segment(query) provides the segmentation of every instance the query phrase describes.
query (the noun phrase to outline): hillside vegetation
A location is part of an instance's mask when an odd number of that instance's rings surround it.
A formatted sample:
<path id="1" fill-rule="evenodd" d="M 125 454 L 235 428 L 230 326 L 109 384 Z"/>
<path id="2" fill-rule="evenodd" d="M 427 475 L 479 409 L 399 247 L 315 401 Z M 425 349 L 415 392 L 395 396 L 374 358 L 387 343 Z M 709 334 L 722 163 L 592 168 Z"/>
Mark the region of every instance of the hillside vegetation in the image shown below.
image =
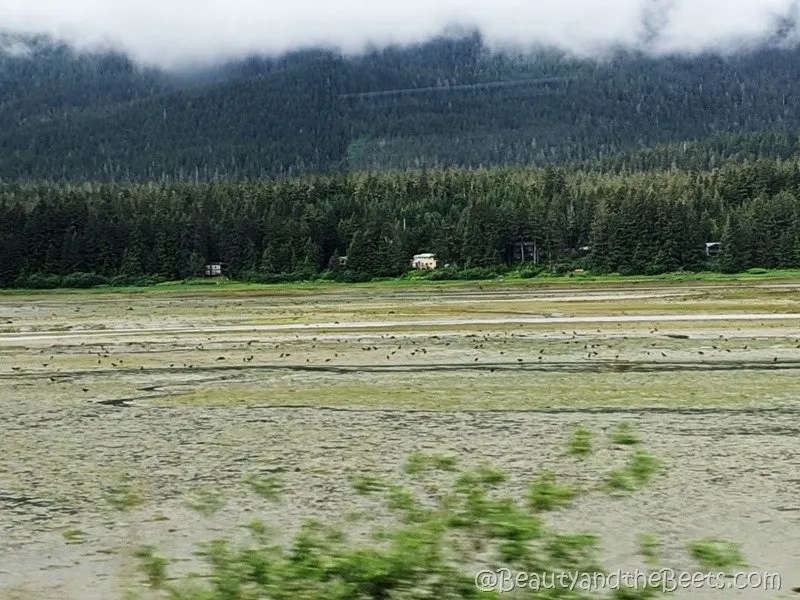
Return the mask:
<path id="1" fill-rule="evenodd" d="M 710 168 L 719 165 L 722 157 L 744 153 L 747 157 L 782 158 L 795 150 L 800 111 L 796 83 L 800 78 L 800 50 L 766 47 L 726 58 L 716 55 L 650 57 L 643 54 L 620 52 L 595 60 L 580 60 L 549 49 L 519 56 L 491 53 L 477 33 L 404 48 L 394 47 L 350 58 L 327 50 L 307 50 L 272 59 L 254 58 L 190 74 L 163 73 L 139 68 L 124 56 L 81 54 L 45 39 L 28 40 L 30 53 L 0 53 L 0 179 L 137 180 L 211 180 L 347 170 L 509 166 L 596 161 L 605 168 L 617 168 L 621 151 L 633 166 Z M 702 140 L 690 160 L 683 158 L 685 140 Z M 655 145 L 662 147 L 655 156 L 642 149 Z M 775 131 L 787 136 L 775 144 Z"/>

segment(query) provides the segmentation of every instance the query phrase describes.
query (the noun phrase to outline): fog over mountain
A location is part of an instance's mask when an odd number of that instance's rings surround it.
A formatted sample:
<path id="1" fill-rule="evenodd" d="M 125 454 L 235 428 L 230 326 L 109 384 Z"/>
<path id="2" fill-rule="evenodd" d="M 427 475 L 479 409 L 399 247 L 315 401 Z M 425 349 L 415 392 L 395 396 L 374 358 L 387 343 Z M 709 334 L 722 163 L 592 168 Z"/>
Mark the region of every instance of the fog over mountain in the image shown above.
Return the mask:
<path id="1" fill-rule="evenodd" d="M 793 44 L 797 38 L 798 0 L 575 0 L 405 0 L 401 2 L 376 2 L 372 0 L 295 0 L 286 3 L 273 0 L 71 0 L 0 0 L 0 29 L 14 33 L 50 35 L 82 48 L 110 48 L 124 51 L 143 64 L 172 68 L 217 63 L 254 54 L 273 54 L 316 45 L 332 46 L 352 54 L 370 47 L 421 42 L 452 28 L 479 29 L 492 47 L 549 45 L 583 55 L 595 54 L 611 46 L 641 48 L 656 52 L 695 52 L 712 49 L 725 51 L 755 45 L 778 35 L 782 40 Z"/>

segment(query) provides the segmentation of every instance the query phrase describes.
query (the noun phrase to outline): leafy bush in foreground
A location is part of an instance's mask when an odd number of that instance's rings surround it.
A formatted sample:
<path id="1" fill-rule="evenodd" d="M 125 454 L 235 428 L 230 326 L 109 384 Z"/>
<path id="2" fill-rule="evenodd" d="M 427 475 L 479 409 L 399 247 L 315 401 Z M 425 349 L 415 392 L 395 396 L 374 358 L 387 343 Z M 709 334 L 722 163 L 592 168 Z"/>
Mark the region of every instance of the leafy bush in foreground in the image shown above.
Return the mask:
<path id="1" fill-rule="evenodd" d="M 426 477 L 447 478 L 447 485 L 420 497 L 409 487 L 384 485 L 379 478 L 361 474 L 349 478 L 359 492 L 369 491 L 374 502 L 396 515 L 391 527 L 375 530 L 366 540 L 353 538 L 339 528 L 308 521 L 287 547 L 271 537 L 267 525 L 260 521 L 249 523 L 250 543 L 240 545 L 222 539 L 203 545 L 200 553 L 208 564 L 208 573 L 181 579 L 169 579 L 169 560 L 150 547 L 139 550 L 140 568 L 155 593 L 172 600 L 418 600 L 426 599 L 459 600 L 502 598 L 501 590 L 480 591 L 476 585 L 475 573 L 482 568 L 506 568 L 517 572 L 552 574 L 567 572 L 590 575 L 606 572 L 600 564 L 599 540 L 589 532 L 559 532 L 544 521 L 544 512 L 562 509 L 580 500 L 579 488 L 558 483 L 554 472 L 543 470 L 531 484 L 524 502 L 502 492 L 507 476 L 485 463 L 471 470 L 456 470 L 456 459 L 414 454 L 404 470 L 413 486 Z M 558 586 L 557 579 L 545 590 L 520 589 L 520 595 L 577 600 L 604 597 L 642 599 L 661 595 L 657 588 L 590 591 Z M 638 488 L 646 484 L 660 463 L 641 449 L 631 459 L 626 475 Z M 642 538 L 642 556 L 655 568 L 657 542 L 652 536 Z"/>

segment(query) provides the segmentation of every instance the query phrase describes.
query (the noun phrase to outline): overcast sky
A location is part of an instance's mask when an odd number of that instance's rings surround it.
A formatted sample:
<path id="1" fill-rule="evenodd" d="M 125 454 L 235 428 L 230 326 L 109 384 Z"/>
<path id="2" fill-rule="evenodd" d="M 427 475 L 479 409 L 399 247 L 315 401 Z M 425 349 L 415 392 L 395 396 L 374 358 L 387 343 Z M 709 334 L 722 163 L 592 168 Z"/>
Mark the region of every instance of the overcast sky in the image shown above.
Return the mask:
<path id="1" fill-rule="evenodd" d="M 82 45 L 110 45 L 126 51 L 142 62 L 169 67 L 217 61 L 253 53 L 274 53 L 316 44 L 333 45 L 354 53 L 369 45 L 423 41 L 453 25 L 479 28 L 491 43 L 548 44 L 579 52 L 591 52 L 612 42 L 630 45 L 640 44 L 646 30 L 659 31 L 653 46 L 662 50 L 696 51 L 721 46 L 729 47 L 760 40 L 774 27 L 776 20 L 798 8 L 795 0 L 0 0 L 0 28 L 21 32 L 51 34 Z"/>

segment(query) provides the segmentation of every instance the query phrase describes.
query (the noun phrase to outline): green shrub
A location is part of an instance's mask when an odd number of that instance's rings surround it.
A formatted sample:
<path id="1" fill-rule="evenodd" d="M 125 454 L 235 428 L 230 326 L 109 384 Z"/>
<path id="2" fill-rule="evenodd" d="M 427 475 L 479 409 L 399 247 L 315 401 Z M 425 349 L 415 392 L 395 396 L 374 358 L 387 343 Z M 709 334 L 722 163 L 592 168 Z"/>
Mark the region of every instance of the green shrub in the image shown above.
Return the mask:
<path id="1" fill-rule="evenodd" d="M 645 450 L 640 449 L 636 451 L 632 458 L 628 468 L 629 472 L 639 487 L 643 487 L 647 485 L 655 474 L 661 470 L 662 464 L 660 460 Z"/>
<path id="2" fill-rule="evenodd" d="M 531 506 L 536 512 L 553 511 L 568 506 L 571 504 L 576 495 L 576 491 L 572 487 L 560 485 L 556 482 L 555 474 L 550 471 L 544 471 L 537 480 L 530 485 L 528 498 Z"/>
<path id="3" fill-rule="evenodd" d="M 626 468 L 613 470 L 607 476 L 606 482 L 608 487 L 615 491 L 631 492 L 647 486 L 654 475 L 662 469 L 662 462 L 645 450 L 639 449 L 632 456 Z"/>
<path id="4" fill-rule="evenodd" d="M 127 287 L 136 285 L 138 278 L 134 276 L 128 275 L 117 275 L 113 277 L 109 280 L 109 284 L 114 287 Z"/>
<path id="5" fill-rule="evenodd" d="M 411 272 L 410 278 L 419 279 L 425 279 L 433 281 L 458 280 L 467 281 L 477 281 L 494 279 L 507 273 L 507 269 L 504 265 L 494 267 L 474 267 L 459 269 L 451 267 L 437 269 L 432 271 Z"/>
<path id="6" fill-rule="evenodd" d="M 283 489 L 283 485 L 280 479 L 276 475 L 262 476 L 248 475 L 243 478 L 243 482 L 249 486 L 256 494 L 269 501 L 276 502 L 280 500 Z"/>
<path id="7" fill-rule="evenodd" d="M 241 280 L 249 283 L 264 284 L 272 284 L 291 283 L 301 281 L 302 277 L 298 274 L 290 273 L 278 273 L 266 274 L 253 271 L 242 273 Z"/>
<path id="8" fill-rule="evenodd" d="M 59 275 L 50 274 L 36 273 L 29 275 L 20 277 L 14 282 L 14 287 L 22 289 L 55 289 L 61 287 L 62 283 L 62 279 Z"/>
<path id="9" fill-rule="evenodd" d="M 418 497 L 414 492 L 399 485 L 387 486 L 376 475 L 356 475 L 349 480 L 360 493 L 381 494 L 386 505 L 398 514 L 397 525 L 373 531 L 367 542 L 354 543 L 344 530 L 309 521 L 287 545 L 272 542 L 262 521 L 253 521 L 248 527 L 251 539 L 235 544 L 223 538 L 203 545 L 199 554 L 207 562 L 207 571 L 195 577 L 169 579 L 169 560 L 155 555 L 151 547 L 140 550 L 141 567 L 150 585 L 174 600 L 298 600 L 357 599 L 361 600 L 496 599 L 504 596 L 498 591 L 482 592 L 474 585 L 476 565 L 501 565 L 515 571 L 537 572 L 546 578 L 565 571 L 583 574 L 607 573 L 598 560 L 600 545 L 594 534 L 558 531 L 544 523 L 542 513 L 568 505 L 577 498 L 573 488 L 557 483 L 552 471 L 544 471 L 530 486 L 526 503 L 502 493 L 506 475 L 485 462 L 476 469 L 445 475 L 451 482 L 432 495 Z M 405 471 L 414 475 L 431 468 L 455 469 L 455 459 L 419 454 L 410 456 Z M 548 590 L 541 597 L 578 600 L 608 596 L 593 591 L 560 589 Z M 651 459 L 635 456 L 623 475 L 634 484 L 652 467 Z M 657 590 L 619 590 L 613 597 L 624 599 L 651 599 Z"/>
<path id="10" fill-rule="evenodd" d="M 550 559 L 555 561 L 562 566 L 564 571 L 585 572 L 603 572 L 602 568 L 595 563 L 599 547 L 599 539 L 591 534 L 580 533 L 568 535 L 554 535 L 547 542 L 545 547 Z"/>
<path id="11" fill-rule="evenodd" d="M 153 276 L 141 276 L 136 278 L 133 285 L 140 287 L 148 287 L 164 283 L 169 280 L 165 277 L 158 275 Z"/>
<path id="12" fill-rule="evenodd" d="M 570 263 L 554 263 L 549 266 L 549 275 L 562 276 L 567 275 L 573 271 L 575 267 Z"/>
<path id="13" fill-rule="evenodd" d="M 574 456 L 585 457 L 591 455 L 592 451 L 592 432 L 588 429 L 582 426 L 578 426 L 574 431 L 568 446 L 568 452 Z"/>
<path id="14" fill-rule="evenodd" d="M 143 498 L 135 488 L 127 476 L 123 476 L 119 480 L 116 485 L 107 489 L 105 493 L 105 499 L 112 508 L 122 512 L 129 511 L 143 504 Z"/>
<path id="15" fill-rule="evenodd" d="M 205 517 L 209 517 L 215 514 L 219 511 L 227 504 L 227 500 L 222 492 L 211 486 L 207 486 L 196 489 L 185 502 L 186 506 Z"/>
<path id="16" fill-rule="evenodd" d="M 691 555 L 703 568 L 714 569 L 728 569 L 738 566 L 747 567 L 741 552 L 740 545 L 734 542 L 712 538 L 707 538 L 695 541 L 689 543 L 689 550 Z"/>
<path id="17" fill-rule="evenodd" d="M 505 274 L 505 268 L 497 266 L 499 267 L 474 267 L 461 270 L 459 274 L 459 279 L 464 280 L 486 280 L 493 279 Z"/>
<path id="18" fill-rule="evenodd" d="M 367 495 L 385 490 L 387 486 L 383 479 L 373 474 L 357 474 L 348 477 L 351 486 L 359 495 Z"/>
<path id="19" fill-rule="evenodd" d="M 167 281 L 167 279 L 161 276 L 138 276 L 122 274 L 113 277 L 107 281 L 109 285 L 116 287 L 150 287 Z M 203 279 L 189 279 L 184 282 L 190 284 L 196 283 L 207 284 L 209 280 Z"/>
<path id="20" fill-rule="evenodd" d="M 419 474 L 425 471 L 428 465 L 427 458 L 423 453 L 414 453 L 408 458 L 404 467 L 404 471 L 408 474 L 412 475 Z"/>
<path id="21" fill-rule="evenodd" d="M 86 539 L 86 533 L 80 530 L 76 529 L 67 529 L 62 532 L 62 536 L 68 545 L 77 545 L 85 543 Z"/>
<path id="22" fill-rule="evenodd" d="M 389 489 L 387 496 L 387 502 L 390 509 L 404 511 L 409 511 L 417 506 L 414 495 L 407 489 L 398 486 L 394 486 Z"/>
<path id="23" fill-rule="evenodd" d="M 437 281 L 456 280 L 460 278 L 459 273 L 456 269 L 450 268 L 442 268 L 426 273 L 424 278 L 433 281 Z"/>
<path id="24" fill-rule="evenodd" d="M 519 278 L 524 279 L 529 279 L 537 277 L 545 271 L 544 267 L 538 266 L 527 266 L 520 269 L 517 274 Z"/>
<path id="25" fill-rule="evenodd" d="M 635 491 L 637 488 L 635 481 L 628 470 L 622 469 L 615 469 L 608 473 L 606 481 L 607 485 L 612 491 L 629 492 Z"/>
<path id="26" fill-rule="evenodd" d="M 450 456 L 431 454 L 415 453 L 410 455 L 404 467 L 404 471 L 408 474 L 420 474 L 427 470 L 432 469 L 443 471 L 453 471 L 456 469 L 457 461 L 456 457 Z"/>
<path id="27" fill-rule="evenodd" d="M 371 281 L 372 277 L 368 274 L 354 271 L 350 269 L 346 269 L 341 273 L 340 278 L 336 280 L 345 283 L 363 283 Z"/>
<path id="28" fill-rule="evenodd" d="M 73 288 L 86 289 L 108 284 L 109 280 L 105 277 L 96 273 L 88 273 L 76 272 L 65 276 L 62 281 L 62 287 L 67 288 Z"/>
<path id="29" fill-rule="evenodd" d="M 458 463 L 456 456 L 438 455 L 432 455 L 430 458 L 429 464 L 435 469 L 442 471 L 455 471 Z"/>
<path id="30" fill-rule="evenodd" d="M 167 580 L 167 569 L 169 562 L 166 558 L 155 554 L 153 546 L 145 546 L 137 550 L 133 555 L 140 560 L 139 567 L 141 572 L 146 576 L 148 584 L 155 589 L 161 589 Z"/>
<path id="31" fill-rule="evenodd" d="M 612 442 L 617 445 L 636 445 L 640 443 L 639 439 L 634 433 L 630 424 L 626 422 L 623 422 L 618 424 L 612 436 Z"/>
<path id="32" fill-rule="evenodd" d="M 640 552 L 648 564 L 657 564 L 659 555 L 660 541 L 656 535 L 652 534 L 643 534 L 639 540 Z"/>

